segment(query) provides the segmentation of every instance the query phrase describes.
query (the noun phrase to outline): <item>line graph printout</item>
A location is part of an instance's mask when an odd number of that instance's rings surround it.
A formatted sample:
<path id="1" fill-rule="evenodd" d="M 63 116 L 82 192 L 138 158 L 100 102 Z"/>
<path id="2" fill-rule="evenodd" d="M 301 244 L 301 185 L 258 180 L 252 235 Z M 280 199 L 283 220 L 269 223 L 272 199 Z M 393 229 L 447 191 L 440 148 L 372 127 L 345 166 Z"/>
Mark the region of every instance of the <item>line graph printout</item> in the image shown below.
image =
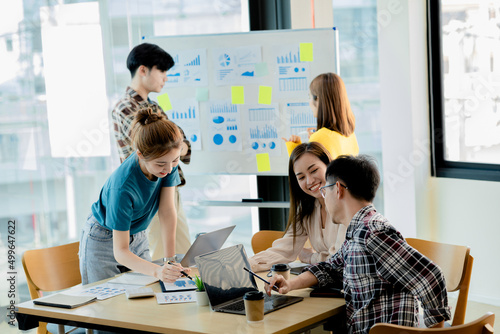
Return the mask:
<path id="1" fill-rule="evenodd" d="M 202 150 L 201 133 L 199 107 L 198 101 L 195 99 L 190 99 L 174 100 L 171 101 L 172 105 L 172 109 L 166 112 L 169 119 L 181 127 L 185 134 L 187 139 L 190 141 L 192 150 Z"/>
<path id="2" fill-rule="evenodd" d="M 277 93 L 283 96 L 292 96 L 296 97 L 298 93 L 303 93 L 306 98 L 309 88 L 310 73 L 309 64 L 306 62 L 300 62 L 300 48 L 299 44 L 294 44 L 294 45 L 275 47 L 274 50 L 277 69 L 276 82 L 275 87 L 278 88 Z"/>
<path id="3" fill-rule="evenodd" d="M 281 138 L 280 131 L 281 121 L 279 115 L 279 105 L 276 103 L 268 106 L 256 105 L 246 105 L 244 114 L 248 116 L 247 122 L 248 128 L 246 136 L 245 150 L 255 153 L 262 153 L 266 152 L 272 155 L 277 156 L 281 155 Z"/>
<path id="4" fill-rule="evenodd" d="M 308 135 L 303 132 L 310 128 L 316 128 L 317 124 L 317 119 L 313 115 L 308 102 L 299 102 L 295 103 L 286 103 L 285 108 L 286 118 L 289 119 L 290 125 L 290 135 L 299 135 L 303 142 L 308 140 Z"/>
<path id="5" fill-rule="evenodd" d="M 214 48 L 212 51 L 213 58 L 212 63 L 214 67 L 214 82 L 217 86 L 226 85 L 257 83 L 258 78 L 256 76 L 255 64 L 262 62 L 261 47 L 259 46 L 242 46 L 244 47 L 224 48 Z"/>
<path id="6" fill-rule="evenodd" d="M 208 148 L 212 151 L 242 151 L 241 118 L 240 111 L 238 105 L 233 104 L 228 100 L 220 100 L 218 101 L 210 101 L 208 104 L 208 138 Z"/>
<path id="7" fill-rule="evenodd" d="M 206 49 L 191 49 L 189 50 L 169 51 L 173 58 L 175 63 L 174 67 L 167 71 L 167 81 L 164 86 L 169 87 L 192 86 L 207 86 L 208 84 Z"/>

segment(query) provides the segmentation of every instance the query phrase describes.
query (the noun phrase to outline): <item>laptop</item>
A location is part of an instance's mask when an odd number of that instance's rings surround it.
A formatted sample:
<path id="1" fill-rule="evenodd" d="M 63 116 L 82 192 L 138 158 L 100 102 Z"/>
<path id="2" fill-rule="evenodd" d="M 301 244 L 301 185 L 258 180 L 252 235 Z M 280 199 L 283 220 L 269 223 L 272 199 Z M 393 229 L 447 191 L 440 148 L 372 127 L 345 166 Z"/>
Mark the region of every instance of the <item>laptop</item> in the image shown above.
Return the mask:
<path id="1" fill-rule="evenodd" d="M 222 247 L 224 243 L 235 227 L 235 225 L 227 227 L 213 231 L 201 234 L 195 239 L 193 243 L 188 250 L 184 255 L 180 254 L 176 254 L 176 260 L 181 262 L 179 263 L 184 267 L 190 267 L 195 265 L 195 256 L 218 250 Z"/>
<path id="2" fill-rule="evenodd" d="M 259 291 L 254 277 L 242 268 L 251 268 L 246 254 L 243 245 L 240 244 L 195 257 L 195 261 L 205 286 L 212 310 L 220 312 L 245 315 L 243 297 L 247 291 Z M 265 314 L 301 301 L 304 297 L 291 296 L 274 294 L 270 296 L 265 295 L 264 314 Z"/>

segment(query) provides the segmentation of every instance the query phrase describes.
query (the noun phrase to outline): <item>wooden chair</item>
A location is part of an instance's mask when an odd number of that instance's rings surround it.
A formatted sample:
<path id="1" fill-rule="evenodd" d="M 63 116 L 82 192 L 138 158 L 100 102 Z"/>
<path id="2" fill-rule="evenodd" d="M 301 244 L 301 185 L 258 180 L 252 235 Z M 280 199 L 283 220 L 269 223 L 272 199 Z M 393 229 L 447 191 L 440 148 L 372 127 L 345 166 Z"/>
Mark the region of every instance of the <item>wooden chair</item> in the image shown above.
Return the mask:
<path id="1" fill-rule="evenodd" d="M 41 297 L 43 291 L 49 292 L 62 290 L 72 287 L 81 283 L 81 279 L 78 254 L 79 248 L 79 242 L 75 242 L 69 244 L 41 249 L 31 250 L 26 251 L 22 257 L 22 262 L 26 277 L 31 298 L 34 299 Z M 47 323 L 40 322 L 37 332 L 37 334 L 47 334 Z M 59 324 L 58 328 L 60 333 L 64 332 L 64 326 Z M 87 330 L 88 334 L 92 330 Z"/>
<path id="2" fill-rule="evenodd" d="M 446 328 L 425 328 L 408 327 L 390 324 L 380 323 L 376 324 L 370 329 L 369 334 L 413 334 L 420 333 L 424 334 L 428 333 L 441 334 L 489 334 L 494 333 L 494 325 L 495 315 L 489 311 L 485 315 L 478 319 L 469 323 Z"/>
<path id="3" fill-rule="evenodd" d="M 252 237 L 251 242 L 252 249 L 255 255 L 256 254 L 271 247 L 274 240 L 281 238 L 285 233 L 281 231 L 267 230 L 262 230 L 255 233 Z"/>
<path id="4" fill-rule="evenodd" d="M 452 321 L 451 326 L 455 326 L 464 324 L 468 298 L 468 294 L 473 263 L 473 258 L 470 254 L 470 248 L 466 246 L 453 245 L 413 238 L 406 238 L 407 243 L 430 259 L 440 267 L 445 277 L 447 291 L 450 292 L 458 291 L 459 293 Z"/>

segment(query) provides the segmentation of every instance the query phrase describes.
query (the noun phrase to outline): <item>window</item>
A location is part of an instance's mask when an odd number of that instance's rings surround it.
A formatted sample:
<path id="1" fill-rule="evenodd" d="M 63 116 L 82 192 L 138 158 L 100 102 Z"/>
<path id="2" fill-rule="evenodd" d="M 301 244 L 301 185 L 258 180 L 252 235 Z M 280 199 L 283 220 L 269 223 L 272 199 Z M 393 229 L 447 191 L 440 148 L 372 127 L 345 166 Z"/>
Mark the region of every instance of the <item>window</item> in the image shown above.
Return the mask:
<path id="1" fill-rule="evenodd" d="M 429 78 L 433 152 L 433 176 L 500 181 L 500 22 L 500 1 L 466 1 L 442 0 L 440 1 L 428 1 L 429 47 Z"/>
<path id="2" fill-rule="evenodd" d="M 125 65 L 128 52 L 145 35 L 195 34 L 245 31 L 241 12 L 246 3 L 240 0 L 151 0 L 65 1 L 15 1 L 0 13 L 0 226 L 0 251 L 7 255 L 7 221 L 16 220 L 16 271 L 19 275 L 17 282 L 16 303 L 30 299 L 22 269 L 21 256 L 25 250 L 63 244 L 77 240 L 90 208 L 106 179 L 119 163 L 113 135 L 109 136 L 106 129 L 109 112 L 130 81 L 130 75 Z M 102 38 L 102 42 L 89 45 L 101 53 L 91 60 L 100 70 L 99 85 L 79 81 L 77 63 L 64 66 L 62 74 L 66 77 L 65 85 L 86 92 L 99 86 L 100 100 L 100 114 L 94 114 L 93 123 L 107 136 L 100 136 L 92 129 L 87 129 L 87 141 L 103 140 L 99 148 L 108 148 L 101 152 L 87 151 L 88 146 L 81 146 L 82 154 L 55 154 L 52 142 L 65 146 L 61 139 L 53 136 L 58 124 L 52 122 L 50 106 L 59 90 L 47 78 L 56 73 L 48 73 L 50 60 L 58 62 L 57 36 L 48 34 L 48 44 L 43 42 L 44 27 L 49 27 L 53 32 L 76 38 L 58 46 L 60 51 L 71 52 L 74 47 L 68 48 L 68 43 L 81 41 L 80 46 Z M 236 217 L 233 221 L 242 232 L 233 231 L 231 243 L 247 242 L 252 225 L 252 215 L 250 208 L 235 208 L 232 212 L 206 207 L 196 207 L 190 195 L 201 193 L 208 199 L 213 196 L 230 198 L 237 191 L 240 198 L 249 197 L 253 184 L 250 176 L 232 177 L 230 181 L 206 176 L 187 176 L 188 184 L 183 191 L 184 208 L 188 217 L 192 238 L 197 232 L 215 229 L 222 224 L 229 225 L 225 217 Z M 84 115 L 70 106 L 78 103 L 78 98 L 87 98 L 86 93 L 81 92 L 74 101 L 65 101 L 67 114 L 61 108 L 53 121 L 59 121 L 68 116 L 64 122 L 76 121 Z M 1 272 L 8 272 L 6 259 L 0 263 Z M 82 15 L 64 15 L 64 11 L 76 10 Z M 71 30 L 80 31 L 78 36 L 64 33 Z M 207 215 L 222 217 L 211 221 L 206 220 Z M 76 83 L 85 85 L 85 88 L 76 88 Z M 99 58 L 101 62 L 93 62 Z"/>

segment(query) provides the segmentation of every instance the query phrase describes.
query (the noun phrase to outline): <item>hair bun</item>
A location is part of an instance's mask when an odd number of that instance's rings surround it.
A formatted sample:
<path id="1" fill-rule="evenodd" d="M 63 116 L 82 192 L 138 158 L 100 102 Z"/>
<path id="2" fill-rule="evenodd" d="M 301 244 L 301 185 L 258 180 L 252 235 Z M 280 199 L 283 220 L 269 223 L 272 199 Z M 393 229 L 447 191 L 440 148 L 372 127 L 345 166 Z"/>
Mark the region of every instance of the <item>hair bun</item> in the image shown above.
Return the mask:
<path id="1" fill-rule="evenodd" d="M 164 118 L 165 117 L 161 114 L 156 105 L 151 104 L 138 110 L 136 116 L 136 120 L 142 125 L 146 125 L 151 124 L 159 120 Z"/>

